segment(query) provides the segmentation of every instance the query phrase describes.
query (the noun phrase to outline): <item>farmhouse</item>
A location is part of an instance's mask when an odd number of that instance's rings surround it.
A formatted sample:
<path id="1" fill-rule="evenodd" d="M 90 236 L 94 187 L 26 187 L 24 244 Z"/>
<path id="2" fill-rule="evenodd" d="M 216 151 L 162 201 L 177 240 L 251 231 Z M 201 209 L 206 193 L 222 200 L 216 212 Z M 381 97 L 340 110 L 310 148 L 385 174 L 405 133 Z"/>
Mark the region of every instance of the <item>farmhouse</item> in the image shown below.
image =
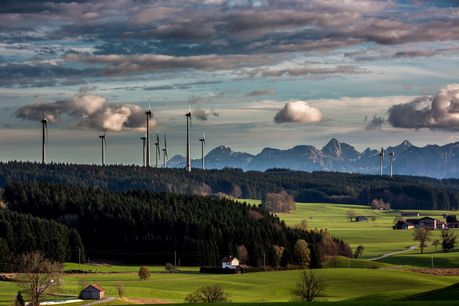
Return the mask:
<path id="1" fill-rule="evenodd" d="M 424 227 L 432 230 L 439 229 L 446 229 L 448 228 L 446 223 L 436 219 L 429 217 L 422 217 L 424 218 L 416 219 L 409 219 L 399 220 L 393 227 L 393 229 L 405 229 L 403 230 L 411 229 L 419 227 Z"/>
<path id="2" fill-rule="evenodd" d="M 368 222 L 368 218 L 364 216 L 357 216 L 356 218 L 355 216 L 355 221 L 358 222 Z"/>
<path id="3" fill-rule="evenodd" d="M 393 227 L 393 229 L 401 229 L 405 230 L 412 229 L 416 226 L 413 223 L 413 222 L 406 220 L 399 220 Z"/>
<path id="4" fill-rule="evenodd" d="M 420 213 L 418 212 L 411 212 L 401 211 L 400 214 L 401 216 L 406 217 L 419 217 L 420 215 Z"/>
<path id="5" fill-rule="evenodd" d="M 430 229 L 444 229 L 446 228 L 446 224 L 443 222 L 430 217 L 424 217 L 422 218 L 417 220 L 418 222 L 418 226 L 423 226 Z"/>
<path id="6" fill-rule="evenodd" d="M 238 258 L 233 256 L 226 256 L 228 257 L 224 257 L 221 262 L 222 264 L 222 269 L 235 269 L 239 267 L 240 266 L 240 262 Z"/>
<path id="7" fill-rule="evenodd" d="M 105 289 L 100 286 L 96 284 L 92 284 L 88 286 L 80 292 L 80 298 L 82 299 L 86 299 L 99 300 L 104 299 L 105 295 Z"/>

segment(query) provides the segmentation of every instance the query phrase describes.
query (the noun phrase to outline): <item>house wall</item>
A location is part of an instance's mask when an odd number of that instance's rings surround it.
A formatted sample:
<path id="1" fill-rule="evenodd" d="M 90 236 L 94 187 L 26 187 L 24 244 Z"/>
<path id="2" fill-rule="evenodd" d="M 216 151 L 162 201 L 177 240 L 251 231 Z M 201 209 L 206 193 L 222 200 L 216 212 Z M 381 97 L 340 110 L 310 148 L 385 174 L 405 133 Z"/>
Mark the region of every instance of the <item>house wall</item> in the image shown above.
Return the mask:
<path id="1" fill-rule="evenodd" d="M 89 288 L 84 290 L 81 292 L 81 299 L 92 299 L 96 300 L 103 299 L 104 297 L 104 292 L 99 292 L 97 289 L 93 288 Z"/>

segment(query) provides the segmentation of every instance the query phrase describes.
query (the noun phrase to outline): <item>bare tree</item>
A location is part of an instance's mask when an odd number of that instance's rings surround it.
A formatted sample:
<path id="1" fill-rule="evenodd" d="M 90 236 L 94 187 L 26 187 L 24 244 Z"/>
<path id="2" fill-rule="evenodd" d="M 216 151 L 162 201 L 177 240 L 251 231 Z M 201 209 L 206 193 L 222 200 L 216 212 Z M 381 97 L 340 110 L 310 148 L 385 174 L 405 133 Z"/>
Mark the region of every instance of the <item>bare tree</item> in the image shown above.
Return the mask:
<path id="1" fill-rule="evenodd" d="M 123 283 L 120 282 L 116 284 L 116 288 L 118 295 L 119 298 L 123 298 L 125 293 L 125 289 Z"/>
<path id="2" fill-rule="evenodd" d="M 364 246 L 360 245 L 358 246 L 357 247 L 354 253 L 354 257 L 357 258 L 361 255 L 362 255 L 364 250 Z"/>
<path id="3" fill-rule="evenodd" d="M 324 295 L 325 290 L 327 286 L 326 282 L 321 278 L 315 274 L 312 270 L 307 270 L 309 271 L 304 271 L 300 272 L 299 280 L 297 282 L 295 286 L 292 290 L 292 294 L 296 300 L 303 301 L 312 302 L 316 300 L 320 297 Z"/>
<path id="4" fill-rule="evenodd" d="M 229 296 L 225 293 L 223 288 L 218 285 L 213 285 L 202 287 L 190 294 L 184 300 L 189 303 L 212 303 L 229 302 Z"/>
<path id="5" fill-rule="evenodd" d="M 424 227 L 417 227 L 413 233 L 413 240 L 419 242 L 419 247 L 422 255 L 425 248 L 428 247 L 432 239 L 431 237 L 432 235 L 430 230 Z"/>
<path id="6" fill-rule="evenodd" d="M 39 306 L 41 298 L 45 295 L 54 292 L 60 284 L 60 278 L 62 271 L 62 265 L 63 264 L 46 259 L 40 252 L 34 252 L 30 253 L 26 253 L 20 257 L 20 271 L 22 272 L 20 278 L 20 283 L 26 290 L 31 300 L 30 302 L 30 306 Z"/>
<path id="7" fill-rule="evenodd" d="M 280 266 L 281 261 L 285 248 L 281 246 L 275 245 L 273 246 L 275 259 L 275 264 L 277 268 Z"/>
<path id="8" fill-rule="evenodd" d="M 242 264 L 247 264 L 249 260 L 249 255 L 247 250 L 245 246 L 244 245 L 240 245 L 238 246 L 237 247 L 237 255 L 239 259 Z"/>
<path id="9" fill-rule="evenodd" d="M 261 206 L 271 212 L 280 213 L 288 213 L 291 211 L 296 209 L 296 204 L 293 197 L 283 190 L 282 192 L 278 193 L 267 193 L 263 201 L 262 202 Z"/>
<path id="10" fill-rule="evenodd" d="M 295 229 L 296 228 L 306 232 L 308 231 L 308 224 L 307 220 L 303 219 L 304 220 L 301 220 L 299 224 L 295 225 Z"/>
<path id="11" fill-rule="evenodd" d="M 294 252 L 298 262 L 300 264 L 303 266 L 308 266 L 310 261 L 310 251 L 308 245 L 306 241 L 302 239 L 298 239 L 300 240 L 297 240 L 294 246 Z"/>
<path id="12" fill-rule="evenodd" d="M 357 213 L 353 210 L 348 210 L 346 213 L 346 218 L 349 219 L 350 222 L 352 222 L 357 215 Z"/>

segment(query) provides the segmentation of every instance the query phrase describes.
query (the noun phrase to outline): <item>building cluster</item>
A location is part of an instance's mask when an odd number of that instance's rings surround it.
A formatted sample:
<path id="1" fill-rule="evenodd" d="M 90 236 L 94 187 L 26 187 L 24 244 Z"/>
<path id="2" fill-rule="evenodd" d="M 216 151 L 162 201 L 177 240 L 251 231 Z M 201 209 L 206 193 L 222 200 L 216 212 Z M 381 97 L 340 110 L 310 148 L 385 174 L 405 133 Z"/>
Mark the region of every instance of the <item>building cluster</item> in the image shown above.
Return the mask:
<path id="1" fill-rule="evenodd" d="M 441 230 L 451 228 L 459 228 L 459 223 L 454 216 L 450 216 L 445 214 L 443 214 L 444 221 L 440 220 L 430 217 L 426 216 L 421 218 L 404 218 L 397 221 L 393 228 L 394 229 L 407 230 L 422 227 L 432 230 Z M 419 217 L 421 213 L 417 212 L 401 212 L 401 217 Z"/>

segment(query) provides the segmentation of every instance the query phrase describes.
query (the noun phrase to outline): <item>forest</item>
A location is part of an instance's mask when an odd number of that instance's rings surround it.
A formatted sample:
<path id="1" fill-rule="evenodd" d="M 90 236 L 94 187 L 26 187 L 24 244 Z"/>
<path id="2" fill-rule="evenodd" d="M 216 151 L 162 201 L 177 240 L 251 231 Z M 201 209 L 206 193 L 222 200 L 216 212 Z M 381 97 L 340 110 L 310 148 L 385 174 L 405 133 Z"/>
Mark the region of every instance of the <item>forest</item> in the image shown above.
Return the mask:
<path id="1" fill-rule="evenodd" d="M 262 208 L 238 203 L 230 200 L 194 195 L 159 193 L 143 190 L 120 192 L 108 192 L 92 187 L 54 185 L 42 183 L 29 183 L 25 184 L 13 183 L 5 187 L 4 200 L 8 209 L 23 214 L 28 214 L 56 221 L 78 231 L 85 247 L 87 257 L 110 259 L 133 263 L 159 263 L 174 262 L 175 258 L 183 265 L 218 265 L 222 257 L 237 253 L 237 247 L 244 246 L 248 253 L 250 265 L 260 265 L 263 260 L 268 264 L 274 264 L 274 246 L 280 246 L 285 249 L 282 259 L 282 265 L 295 264 L 294 245 L 299 239 L 306 240 L 311 254 L 310 267 L 320 267 L 321 258 L 326 255 L 349 255 L 350 249 L 345 243 L 337 239 L 330 239 L 326 233 L 306 231 L 287 227 L 283 221 Z M 332 243 L 331 253 L 325 246 Z"/>
<path id="2" fill-rule="evenodd" d="M 251 171 L 245 172 L 239 169 L 205 170 L 193 169 L 189 175 L 181 169 L 162 169 L 115 165 L 106 166 L 64 164 L 51 164 L 45 165 L 27 162 L 0 163 L 0 188 L 4 188 L 10 182 L 41 182 L 65 185 L 79 185 L 97 188 L 106 191 L 146 190 L 160 192 L 187 194 L 216 195 L 225 195 L 236 198 L 261 199 L 268 193 L 285 191 L 294 197 L 297 202 L 319 202 L 361 204 L 368 204 L 374 199 L 381 199 L 395 209 L 457 209 L 459 205 L 459 179 L 447 179 L 439 180 L 425 177 L 403 176 L 383 176 L 327 172 L 305 172 L 280 169 L 274 169 L 263 172 Z"/>
<path id="3" fill-rule="evenodd" d="M 9 272 L 16 263 L 17 255 L 32 251 L 38 251 L 45 255 L 46 257 L 59 262 L 85 260 L 85 250 L 80 236 L 76 230 L 54 221 L 36 217 L 29 214 L 22 214 L 6 209 L 0 208 L 0 272 L 7 271 Z"/>

